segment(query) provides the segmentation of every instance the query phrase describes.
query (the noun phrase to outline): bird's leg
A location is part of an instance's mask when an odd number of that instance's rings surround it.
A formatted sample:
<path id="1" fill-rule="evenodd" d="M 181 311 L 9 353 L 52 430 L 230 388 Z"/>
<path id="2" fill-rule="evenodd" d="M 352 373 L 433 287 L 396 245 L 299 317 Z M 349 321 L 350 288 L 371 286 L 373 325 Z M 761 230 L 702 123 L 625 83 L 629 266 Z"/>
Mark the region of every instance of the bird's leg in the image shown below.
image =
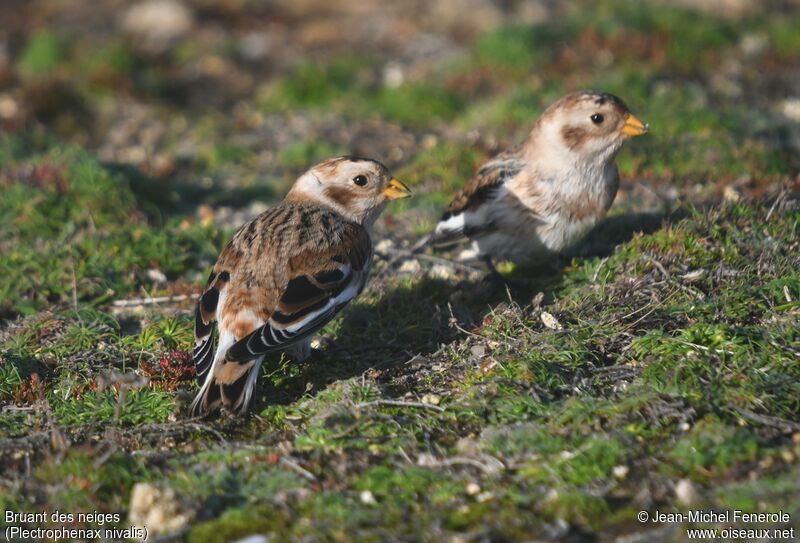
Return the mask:
<path id="1" fill-rule="evenodd" d="M 486 277 L 487 280 L 497 285 L 501 285 L 511 297 L 511 290 L 524 290 L 525 286 L 524 283 L 505 278 L 496 268 L 490 256 L 486 255 L 483 255 L 478 258 L 487 265 L 489 273 Z"/>
<path id="2" fill-rule="evenodd" d="M 501 282 L 505 283 L 504 279 L 493 263 L 492 259 L 490 255 L 481 255 L 479 258 L 487 267 L 489 271 L 489 276 L 492 280 Z"/>
<path id="3" fill-rule="evenodd" d="M 286 354 L 290 357 L 293 362 L 304 362 L 310 358 L 315 350 L 311 348 L 312 337 L 309 337 L 304 340 L 293 345 L 285 350 Z"/>

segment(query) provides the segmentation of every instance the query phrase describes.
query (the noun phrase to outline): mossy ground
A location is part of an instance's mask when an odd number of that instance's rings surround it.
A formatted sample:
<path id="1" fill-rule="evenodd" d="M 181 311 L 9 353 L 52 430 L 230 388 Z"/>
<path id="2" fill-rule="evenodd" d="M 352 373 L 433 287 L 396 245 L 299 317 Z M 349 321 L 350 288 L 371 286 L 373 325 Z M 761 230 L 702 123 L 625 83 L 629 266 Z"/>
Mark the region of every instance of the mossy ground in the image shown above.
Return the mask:
<path id="1" fill-rule="evenodd" d="M 453 30 L 454 53 L 411 62 L 402 81 L 389 84 L 383 75 L 394 52 L 342 44 L 321 52 L 311 46 L 293 62 L 255 66 L 231 45 L 260 9 L 237 2 L 220 12 L 200 7 L 199 29 L 159 56 L 140 52 L 131 41 L 96 29 L 78 34 L 57 17 L 14 49 L 4 97 L 17 103 L 17 117 L 5 115 L 0 153 L 0 507 L 17 511 L 64 510 L 126 513 L 133 484 L 150 481 L 177 491 L 196 520 L 174 539 L 196 542 L 231 541 L 252 534 L 274 535 L 276 541 L 608 541 L 630 532 L 661 541 L 684 541 L 686 526 L 640 525 L 638 510 L 687 511 L 676 486 L 693 488 L 697 507 L 789 512 L 797 528 L 800 509 L 800 269 L 797 112 L 800 42 L 796 12 L 762 8 L 732 18 L 662 4 L 617 0 L 560 7 L 540 23 L 507 22 L 472 34 Z M 418 195 L 390 207 L 377 228 L 376 239 L 388 239 L 366 292 L 320 335 L 321 354 L 302 366 L 276 356 L 265 364 L 251 417 L 187 422 L 185 406 L 196 390 L 186 356 L 192 345 L 192 301 L 224 241 L 260 202 L 273 203 L 310 162 L 344 151 L 381 157 Z M 614 92 L 651 125 L 651 135 L 630 142 L 618 157 L 623 186 L 609 219 L 569 254 L 535 271 L 504 266 L 508 287 L 423 256 L 418 267 L 389 264 L 397 248 L 411 245 L 431 227 L 450 196 L 489 155 L 521 138 L 542 108 L 567 90 L 590 87 Z M 129 308 L 119 301 L 162 296 L 175 301 Z M 203 31 L 210 20 L 227 23 L 227 39 Z"/>

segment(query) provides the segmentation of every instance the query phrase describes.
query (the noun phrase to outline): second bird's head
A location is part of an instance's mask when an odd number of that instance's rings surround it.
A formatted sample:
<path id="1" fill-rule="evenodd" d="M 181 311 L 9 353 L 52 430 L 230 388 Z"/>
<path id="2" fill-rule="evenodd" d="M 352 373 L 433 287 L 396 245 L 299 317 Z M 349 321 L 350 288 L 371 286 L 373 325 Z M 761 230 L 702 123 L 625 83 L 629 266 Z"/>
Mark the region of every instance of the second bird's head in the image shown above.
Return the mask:
<path id="1" fill-rule="evenodd" d="M 314 166 L 299 177 L 288 194 L 287 199 L 318 204 L 333 209 L 351 221 L 368 226 L 374 222 L 389 201 L 409 197 L 412 193 L 403 183 L 393 177 L 383 164 L 372 159 L 349 156 L 343 156 L 326 160 Z"/>
<path id="2" fill-rule="evenodd" d="M 581 91 L 564 96 L 554 103 L 541 115 L 533 129 L 532 135 L 538 146 L 546 143 L 546 147 L 571 160 L 600 160 L 612 158 L 627 139 L 648 133 L 648 126 L 631 113 L 626 104 L 619 98 L 611 94 L 592 91 Z"/>

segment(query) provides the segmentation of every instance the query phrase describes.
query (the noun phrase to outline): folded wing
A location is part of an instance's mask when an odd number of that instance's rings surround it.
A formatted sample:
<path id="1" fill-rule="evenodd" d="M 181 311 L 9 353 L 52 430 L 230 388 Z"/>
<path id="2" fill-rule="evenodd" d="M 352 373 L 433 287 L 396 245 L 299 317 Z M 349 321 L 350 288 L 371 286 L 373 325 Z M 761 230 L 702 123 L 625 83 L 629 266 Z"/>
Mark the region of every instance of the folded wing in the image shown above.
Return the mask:
<path id="1" fill-rule="evenodd" d="M 482 232 L 491 230 L 493 226 L 484 206 L 495 199 L 505 189 L 504 184 L 514 177 L 522 170 L 524 163 L 515 152 L 505 152 L 495 157 L 482 166 L 461 191 L 455 197 L 437 225 L 431 239 L 431 244 L 440 247 L 447 246 Z"/>
<path id="2" fill-rule="evenodd" d="M 307 251 L 297 255 L 292 259 L 290 268 L 294 269 L 275 309 L 266 323 L 238 341 L 227 351 L 226 360 L 242 362 L 253 359 L 272 351 L 283 349 L 308 337 L 328 323 L 341 309 L 361 292 L 365 284 L 372 256 L 371 242 L 365 229 L 348 225 L 340 242 L 321 251 Z"/>

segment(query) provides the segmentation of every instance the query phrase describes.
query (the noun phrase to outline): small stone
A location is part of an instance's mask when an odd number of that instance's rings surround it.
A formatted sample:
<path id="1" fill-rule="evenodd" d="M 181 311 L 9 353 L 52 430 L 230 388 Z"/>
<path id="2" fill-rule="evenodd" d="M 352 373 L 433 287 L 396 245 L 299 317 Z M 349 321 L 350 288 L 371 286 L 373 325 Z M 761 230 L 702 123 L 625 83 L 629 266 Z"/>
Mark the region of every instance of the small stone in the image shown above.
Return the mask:
<path id="1" fill-rule="evenodd" d="M 612 468 L 612 475 L 617 479 L 623 479 L 627 476 L 629 472 L 629 468 L 624 465 L 617 465 Z"/>
<path id="2" fill-rule="evenodd" d="M 377 503 L 375 498 L 373 494 L 370 490 L 365 490 L 360 493 L 359 497 L 360 501 L 364 504 L 369 504 L 369 505 Z"/>
<path id="3" fill-rule="evenodd" d="M 476 357 L 481 358 L 485 355 L 486 350 L 485 346 L 481 345 L 476 345 L 471 347 L 471 351 L 472 355 Z"/>
<path id="4" fill-rule="evenodd" d="M 728 202 L 737 202 L 741 200 L 741 196 L 737 190 L 733 186 L 728 185 L 723 188 L 723 199 Z"/>
<path id="5" fill-rule="evenodd" d="M 674 490 L 676 498 L 679 502 L 685 505 L 691 505 L 698 502 L 699 496 L 698 492 L 694 484 L 691 480 L 685 478 L 678 481 Z"/>
<path id="6" fill-rule="evenodd" d="M 133 4 L 123 16 L 122 27 L 124 31 L 144 41 L 144 48 L 157 52 L 163 51 L 176 40 L 188 34 L 193 25 L 193 19 L 191 11 L 182 3 L 176 0 L 148 0 Z"/>
<path id="7" fill-rule="evenodd" d="M 750 33 L 743 36 L 740 42 L 740 47 L 742 51 L 746 56 L 753 57 L 762 54 L 769 46 L 769 41 L 766 35 Z"/>
<path id="8" fill-rule="evenodd" d="M 263 32 L 250 32 L 241 38 L 238 44 L 238 48 L 243 57 L 251 61 L 256 61 L 264 59 L 266 57 L 271 45 L 269 35 Z"/>
<path id="9" fill-rule="evenodd" d="M 466 493 L 471 496 L 474 496 L 481 492 L 481 487 L 477 484 L 474 482 L 470 482 L 466 487 Z"/>
<path id="10" fill-rule="evenodd" d="M 555 330 L 561 330 L 564 328 L 559 321 L 549 312 L 543 311 L 540 316 L 541 321 L 547 328 Z"/>
<path id="11" fill-rule="evenodd" d="M 428 272 L 429 277 L 437 279 L 441 279 L 446 280 L 453 278 L 455 276 L 453 268 L 449 266 L 442 264 L 434 264 Z"/>
<path id="12" fill-rule="evenodd" d="M 800 122 L 800 98 L 787 98 L 782 102 L 781 107 L 781 111 L 784 116 L 790 120 L 797 122 Z"/>
<path id="13" fill-rule="evenodd" d="M 146 273 L 147 277 L 152 281 L 156 283 L 166 283 L 167 279 L 166 275 L 160 270 L 156 269 L 148 269 Z"/>
<path id="14" fill-rule="evenodd" d="M 132 490 L 129 511 L 129 521 L 136 526 L 146 527 L 149 533 L 174 533 L 186 527 L 195 516 L 195 512 L 187 508 L 179 501 L 176 492 L 170 488 L 165 488 L 149 483 L 136 483 Z"/>
<path id="15" fill-rule="evenodd" d="M 422 148 L 428 150 L 434 148 L 438 143 L 438 139 L 436 135 L 430 134 L 426 134 L 422 139 L 421 144 Z"/>
<path id="16" fill-rule="evenodd" d="M 400 64 L 396 62 L 390 62 L 384 67 L 382 77 L 384 86 L 391 88 L 399 87 L 405 80 L 404 70 Z"/>
<path id="17" fill-rule="evenodd" d="M 572 451 L 566 450 L 564 450 L 558 455 L 561 460 L 569 460 L 575 457 L 576 453 Z"/>
<path id="18" fill-rule="evenodd" d="M 394 250 L 395 246 L 394 242 L 390 239 L 383 239 L 375 245 L 375 252 L 383 254 L 389 254 Z"/>
<path id="19" fill-rule="evenodd" d="M 398 270 L 400 273 L 413 274 L 420 272 L 421 266 L 416 259 L 405 260 Z"/>
<path id="20" fill-rule="evenodd" d="M 474 438 L 466 437 L 461 437 L 456 443 L 455 448 L 458 452 L 462 454 L 475 455 L 479 453 L 478 445 Z"/>
<path id="21" fill-rule="evenodd" d="M 441 401 L 441 396 L 437 394 L 427 394 L 422 397 L 422 402 L 431 405 L 438 405 Z"/>
<path id="22" fill-rule="evenodd" d="M 15 118 L 19 112 L 19 107 L 15 99 L 9 95 L 0 95 L 0 118 L 6 119 L 6 120 Z"/>

